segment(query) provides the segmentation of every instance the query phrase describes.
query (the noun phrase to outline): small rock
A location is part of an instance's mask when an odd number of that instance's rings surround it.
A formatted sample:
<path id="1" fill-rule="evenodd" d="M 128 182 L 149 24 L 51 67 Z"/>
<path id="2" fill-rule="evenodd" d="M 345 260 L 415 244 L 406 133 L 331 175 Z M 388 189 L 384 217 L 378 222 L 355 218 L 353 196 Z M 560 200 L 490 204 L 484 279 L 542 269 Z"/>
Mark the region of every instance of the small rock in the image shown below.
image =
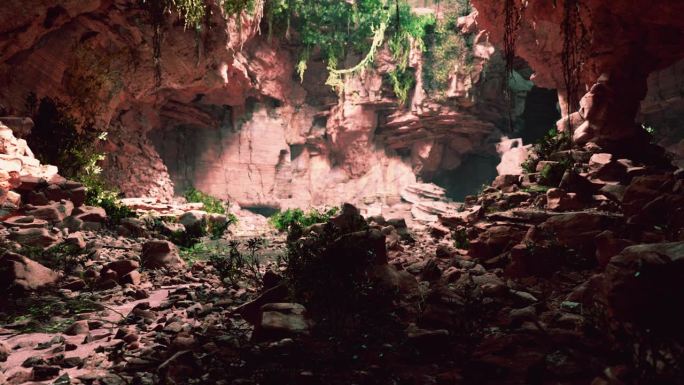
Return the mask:
<path id="1" fill-rule="evenodd" d="M 84 334 L 88 334 L 90 330 L 88 323 L 88 321 L 84 320 L 80 320 L 82 321 L 77 321 L 73 323 L 70 327 L 65 330 L 64 334 L 71 336 L 79 335 Z"/>
<path id="2" fill-rule="evenodd" d="M 185 267 L 185 263 L 179 256 L 177 247 L 172 242 L 161 240 L 152 240 L 154 241 L 149 241 L 143 245 L 141 258 L 145 267 L 151 269 L 158 269 L 165 268 L 171 270 L 176 270 Z"/>
<path id="3" fill-rule="evenodd" d="M 0 340 L 0 362 L 6 362 L 11 353 L 11 351 L 8 345 Z"/>

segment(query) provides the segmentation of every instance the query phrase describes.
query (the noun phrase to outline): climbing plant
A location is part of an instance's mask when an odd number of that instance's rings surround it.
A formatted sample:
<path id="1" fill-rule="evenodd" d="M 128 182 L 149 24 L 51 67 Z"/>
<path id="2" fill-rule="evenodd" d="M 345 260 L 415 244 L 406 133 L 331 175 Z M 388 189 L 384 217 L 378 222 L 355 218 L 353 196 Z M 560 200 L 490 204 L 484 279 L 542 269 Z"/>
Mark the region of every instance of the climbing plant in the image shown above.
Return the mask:
<path id="1" fill-rule="evenodd" d="M 503 38 L 504 42 L 504 57 L 506 65 L 506 73 L 511 74 L 513 70 L 513 64 L 515 56 L 515 46 L 519 29 L 522 21 L 524 8 L 521 4 L 520 8 L 516 5 L 517 0 L 504 0 L 503 3 L 504 8 L 503 12 L 504 16 L 504 34 Z"/>
<path id="2" fill-rule="evenodd" d="M 561 27 L 563 38 L 562 63 L 564 84 L 566 92 L 566 100 L 568 113 L 578 102 L 578 93 L 580 89 L 580 73 L 581 67 L 585 59 L 589 42 L 588 31 L 582 19 L 580 11 L 581 4 L 580 0 L 565 0 L 563 10 L 563 19 Z M 572 131 L 572 126 L 568 128 Z"/>
<path id="3" fill-rule="evenodd" d="M 443 17 L 427 25 L 424 39 L 426 48 L 424 53 L 423 72 L 423 81 L 426 92 L 433 98 L 442 99 L 446 97 L 446 92 L 450 85 L 450 80 L 455 71 L 467 74 L 471 72 L 474 57 L 472 52 L 474 36 L 468 33 L 461 33 L 458 28 L 458 18 L 469 14 L 472 10 L 469 0 L 452 0 L 445 3 Z"/>

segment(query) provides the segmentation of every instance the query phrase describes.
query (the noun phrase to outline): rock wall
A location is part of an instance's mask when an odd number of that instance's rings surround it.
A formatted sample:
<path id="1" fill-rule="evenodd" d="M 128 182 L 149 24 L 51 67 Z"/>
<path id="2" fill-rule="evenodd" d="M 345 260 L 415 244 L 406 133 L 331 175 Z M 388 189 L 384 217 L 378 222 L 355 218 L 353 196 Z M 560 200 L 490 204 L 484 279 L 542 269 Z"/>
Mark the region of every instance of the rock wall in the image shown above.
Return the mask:
<path id="1" fill-rule="evenodd" d="M 505 79 L 501 62 L 485 33 L 478 33 L 474 14 L 459 21 L 464 33 L 475 33 L 473 72 L 464 75 L 454 68 L 449 99 L 438 103 L 426 96 L 420 84 L 421 54 L 416 49 L 410 61 L 417 73 L 418 85 L 409 106 L 401 106 L 381 77 L 394 67 L 387 52 L 381 52 L 375 66 L 359 78 L 347 79 L 343 95 L 336 95 L 325 85 L 325 63 L 313 60 L 301 84 L 295 74 L 296 49 L 258 34 L 254 21 L 247 17 L 226 21 L 216 3 L 211 6 L 208 26 L 200 33 L 185 30 L 175 14 L 168 17 L 161 47 L 162 84 L 155 84 L 152 54 L 153 29 L 137 2 L 130 0 L 96 0 L 56 2 L 49 0 L 14 1 L 0 11 L 0 102 L 6 114 L 23 115 L 28 94 L 58 98 L 72 106 L 76 116 L 95 116 L 98 123 L 110 131 L 105 148 L 108 156 L 103 165 L 106 178 L 128 196 L 148 196 L 170 199 L 190 186 L 248 207 L 280 207 L 331 204 L 347 201 L 364 206 L 381 206 L 398 199 L 402 188 L 421 179 L 431 179 L 438 171 L 458 168 L 464 155 L 473 152 L 495 152 L 494 143 L 509 106 L 499 97 Z M 522 89 L 518 102 L 518 113 L 526 91 Z M 498 63 L 481 76 L 488 62 Z M 353 65 L 359 58 L 349 57 L 347 65 Z"/>

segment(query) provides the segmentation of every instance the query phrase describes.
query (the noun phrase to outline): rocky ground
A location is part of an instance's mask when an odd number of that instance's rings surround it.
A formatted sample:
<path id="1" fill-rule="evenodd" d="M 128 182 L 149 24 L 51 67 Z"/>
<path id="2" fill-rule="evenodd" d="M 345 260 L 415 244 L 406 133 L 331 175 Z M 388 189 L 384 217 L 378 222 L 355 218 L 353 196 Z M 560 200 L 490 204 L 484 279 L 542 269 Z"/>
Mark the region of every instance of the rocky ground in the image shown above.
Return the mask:
<path id="1" fill-rule="evenodd" d="M 56 169 L 37 163 L 25 143 L 0 126 L 2 149 L 0 156 L 0 247 L 0 384 L 590 384 L 682 384 L 684 300 L 684 174 L 643 137 L 616 147 L 599 146 L 581 126 L 575 131 L 574 146 L 560 137 L 537 150 L 537 159 L 523 175 L 501 175 L 480 193 L 461 204 L 443 201 L 444 190 L 418 183 L 405 191 L 395 213 L 400 217 L 364 216 L 348 203 L 330 221 L 306 227 L 290 226 L 287 234 L 274 231 L 263 217 L 232 207 L 241 221 L 225 230 L 229 217 L 205 213 L 197 204 L 166 204 L 144 199 L 125 200 L 125 204 L 139 213 L 137 218 L 113 218 L 102 208 L 85 205 L 85 187 L 56 175 Z"/>

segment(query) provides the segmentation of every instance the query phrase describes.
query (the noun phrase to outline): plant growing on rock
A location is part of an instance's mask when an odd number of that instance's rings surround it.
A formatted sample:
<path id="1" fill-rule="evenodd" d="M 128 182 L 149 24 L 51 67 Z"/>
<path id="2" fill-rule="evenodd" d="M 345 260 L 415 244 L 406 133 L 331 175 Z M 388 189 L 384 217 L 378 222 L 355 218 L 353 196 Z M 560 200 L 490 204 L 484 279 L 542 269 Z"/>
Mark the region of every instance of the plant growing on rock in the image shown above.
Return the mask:
<path id="1" fill-rule="evenodd" d="M 339 211 L 339 208 L 334 207 L 326 210 L 320 210 L 313 208 L 306 212 L 300 209 L 288 209 L 282 212 L 278 212 L 269 219 L 269 223 L 279 231 L 288 231 L 289 228 L 295 224 L 299 227 L 307 227 L 317 223 L 322 223 L 326 222 Z"/>
<path id="2" fill-rule="evenodd" d="M 203 203 L 203 210 L 209 213 L 225 214 L 226 210 L 223 202 L 219 199 L 203 192 L 191 186 L 184 194 L 185 199 L 190 203 Z"/>
<path id="3" fill-rule="evenodd" d="M 537 143 L 533 146 L 529 156 L 522 164 L 523 170 L 529 173 L 535 173 L 536 171 L 537 164 L 541 161 L 550 159 L 551 155 L 556 152 L 571 149 L 571 138 L 567 132 L 558 133 L 555 128 L 548 131 L 548 133 Z"/>
<path id="4" fill-rule="evenodd" d="M 262 284 L 261 261 L 258 251 L 264 246 L 264 240 L 260 238 L 253 238 L 246 241 L 247 254 L 242 253 L 239 249 L 241 245 L 239 241 L 229 241 L 227 253 L 225 249 L 210 253 L 208 258 L 209 262 L 216 270 L 222 281 L 232 286 L 238 286 L 240 281 L 245 279 L 250 281 L 255 287 L 259 288 Z"/>
<path id="5" fill-rule="evenodd" d="M 58 166 L 61 175 L 81 182 L 87 189 L 86 204 L 103 207 L 110 219 L 110 223 L 117 224 L 121 219 L 135 215 L 132 211 L 120 203 L 119 194 L 116 190 L 109 188 L 102 177 L 99 162 L 105 159 L 105 154 L 99 151 L 100 144 L 107 140 L 107 132 L 99 129 L 90 121 L 82 122 L 70 113 L 71 107 L 55 99 L 44 97 L 38 102 L 34 94 L 30 94 L 27 99 L 28 112 L 32 115 L 35 125 L 27 140 L 30 147 L 41 162 Z"/>

